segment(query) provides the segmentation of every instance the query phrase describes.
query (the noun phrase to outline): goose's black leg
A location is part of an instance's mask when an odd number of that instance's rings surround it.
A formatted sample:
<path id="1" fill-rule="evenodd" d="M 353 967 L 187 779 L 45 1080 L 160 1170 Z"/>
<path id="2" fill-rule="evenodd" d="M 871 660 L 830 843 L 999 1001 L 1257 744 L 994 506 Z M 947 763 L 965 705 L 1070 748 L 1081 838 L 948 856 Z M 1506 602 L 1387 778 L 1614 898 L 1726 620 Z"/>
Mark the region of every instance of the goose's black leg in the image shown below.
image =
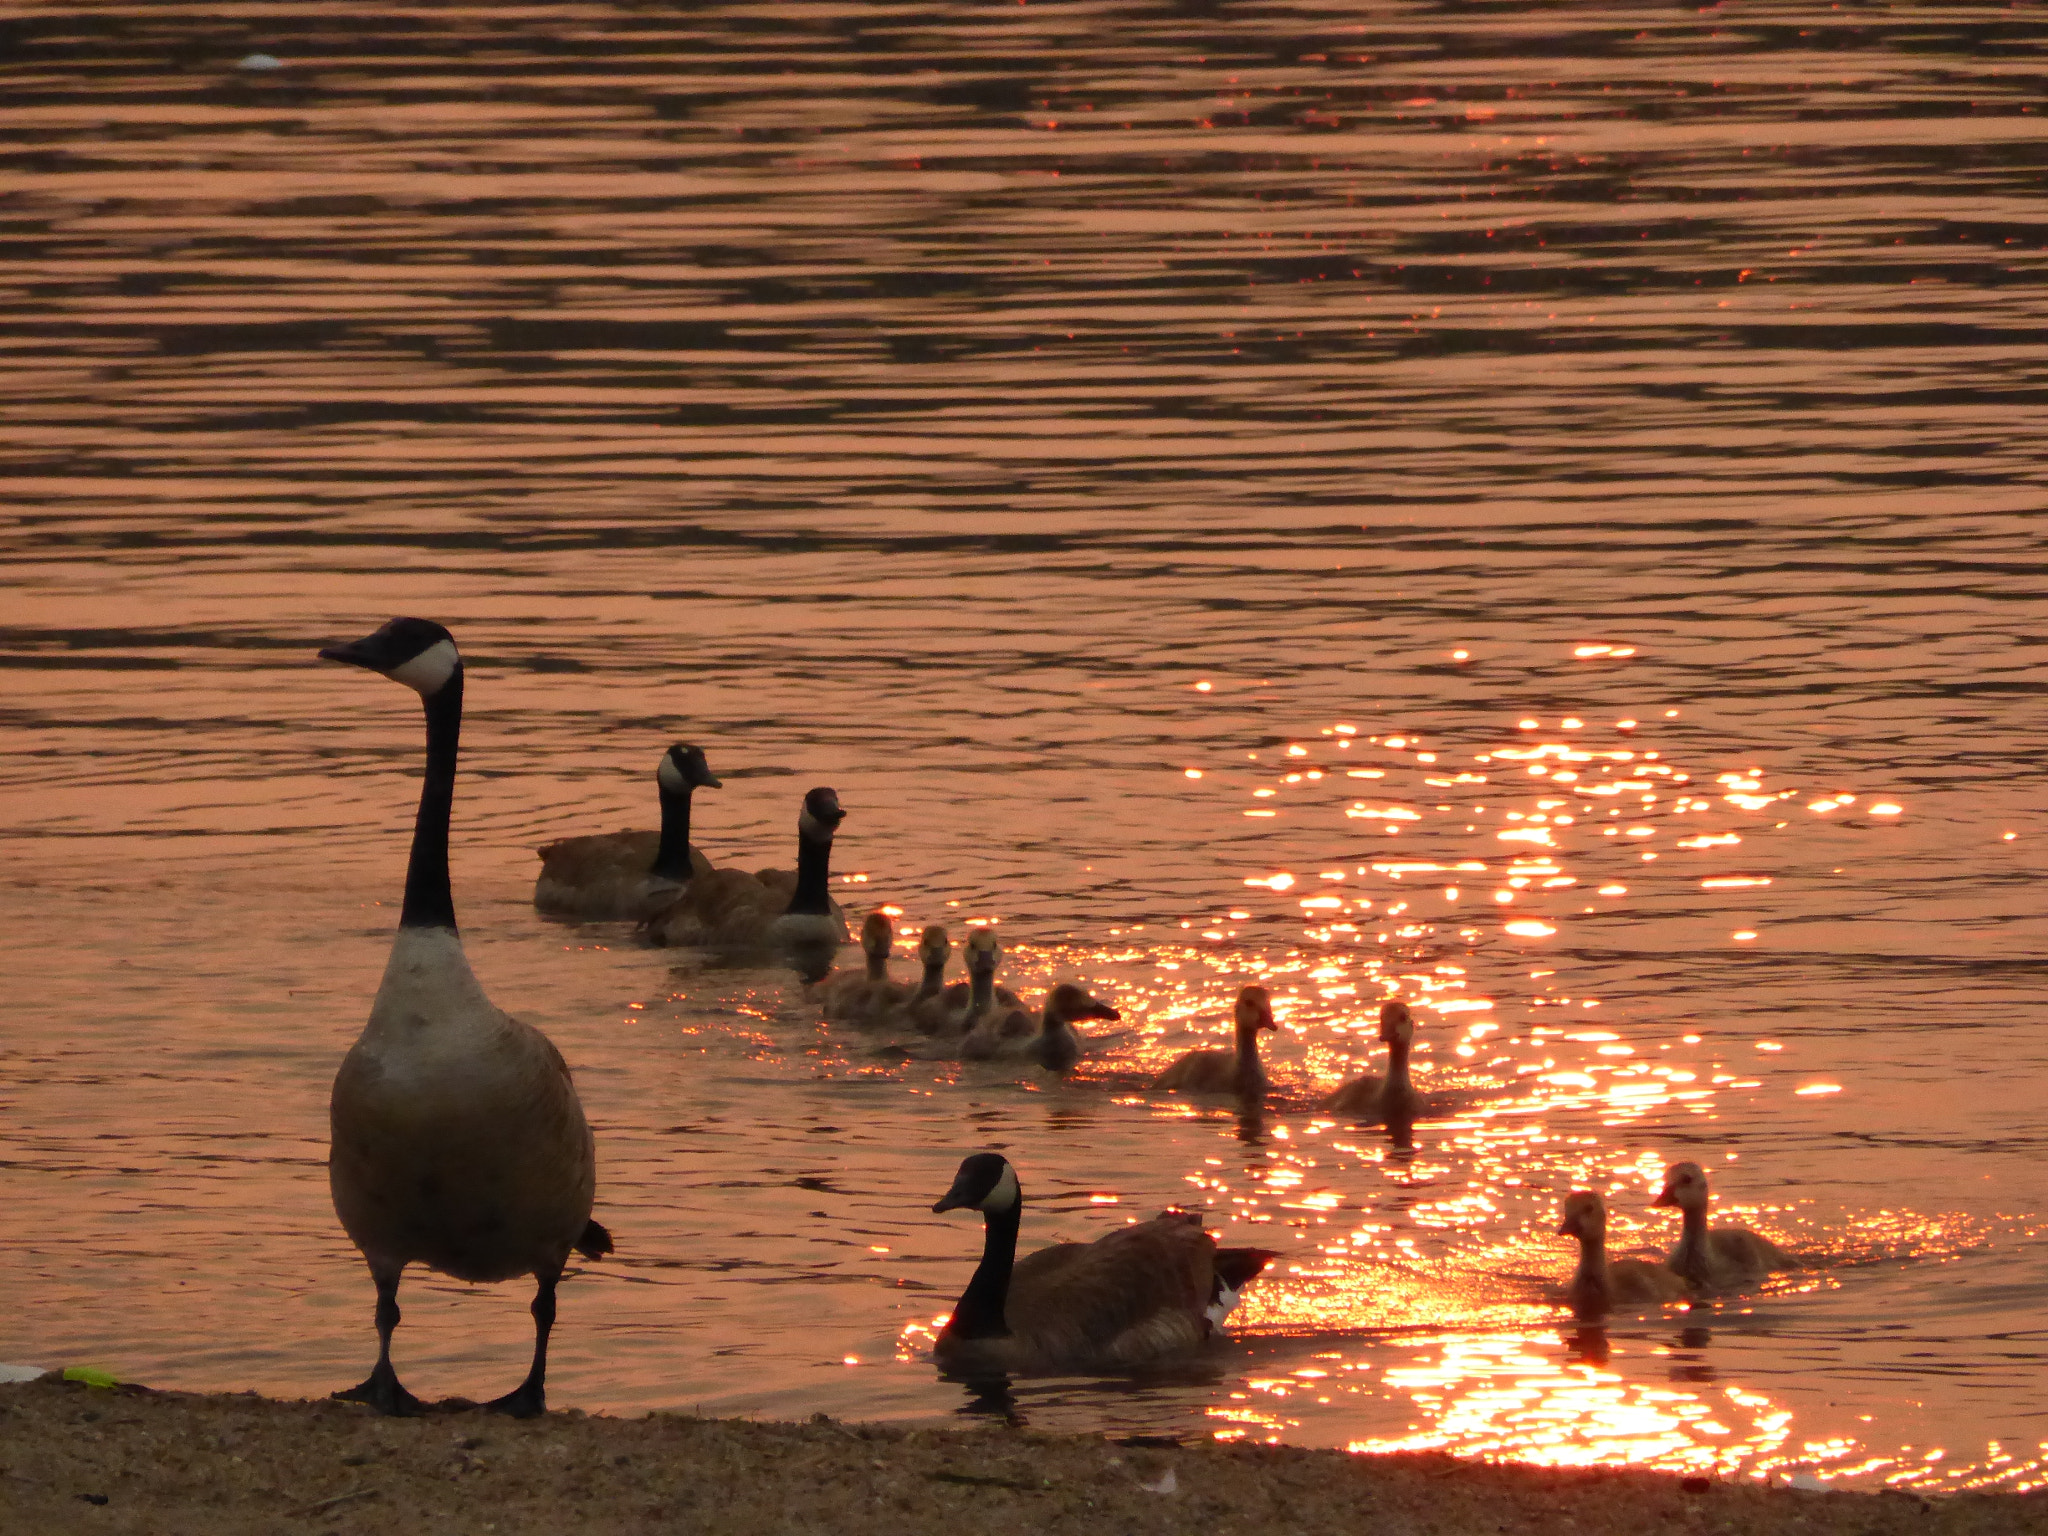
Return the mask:
<path id="1" fill-rule="evenodd" d="M 390 1358 L 391 1340 L 401 1316 L 397 1300 L 397 1292 L 403 1265 L 387 1269 L 372 1265 L 372 1272 L 377 1294 L 375 1320 L 380 1346 L 377 1362 L 369 1378 L 355 1387 L 334 1393 L 334 1399 L 365 1403 L 384 1415 L 415 1416 L 424 1412 L 424 1405 L 399 1382 Z"/>
<path id="2" fill-rule="evenodd" d="M 519 1387 L 502 1397 L 483 1405 L 489 1410 L 517 1418 L 536 1417 L 546 1412 L 544 1383 L 549 1336 L 556 1316 L 556 1290 L 560 1274 L 556 1272 L 537 1274 L 537 1290 L 531 1308 L 535 1324 L 535 1348 L 530 1371 Z"/>

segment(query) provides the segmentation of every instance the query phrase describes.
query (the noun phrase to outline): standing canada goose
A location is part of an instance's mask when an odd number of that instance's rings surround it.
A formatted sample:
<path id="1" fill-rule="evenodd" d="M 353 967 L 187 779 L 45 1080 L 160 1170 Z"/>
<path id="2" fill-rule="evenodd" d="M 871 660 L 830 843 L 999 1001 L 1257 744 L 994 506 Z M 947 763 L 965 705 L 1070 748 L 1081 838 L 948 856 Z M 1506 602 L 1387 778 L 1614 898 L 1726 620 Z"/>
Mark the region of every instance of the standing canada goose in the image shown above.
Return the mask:
<path id="1" fill-rule="evenodd" d="M 661 814 L 660 831 L 626 831 L 578 836 L 552 842 L 536 850 L 542 862 L 533 897 L 537 910 L 579 918 L 639 920 L 676 899 L 693 876 L 710 871 L 710 861 L 689 843 L 691 798 L 697 787 L 720 788 L 722 782 L 710 772 L 704 753 L 695 745 L 677 742 L 662 756 L 656 775 Z"/>
<path id="2" fill-rule="evenodd" d="M 1419 1104 L 1409 1076 L 1409 1059 L 1415 1026 L 1408 1006 L 1400 1001 L 1387 1001 L 1380 1009 L 1379 1037 L 1389 1048 L 1389 1070 L 1384 1080 L 1369 1073 L 1346 1081 L 1323 1101 L 1323 1111 L 1363 1121 L 1383 1120 L 1390 1123 L 1412 1119 Z"/>
<path id="3" fill-rule="evenodd" d="M 1657 1304 L 1684 1299 L 1691 1289 L 1681 1277 L 1659 1264 L 1630 1259 L 1609 1261 L 1606 1256 L 1607 1211 L 1603 1198 L 1595 1191 L 1574 1191 L 1567 1196 L 1557 1234 L 1576 1237 L 1580 1245 L 1580 1260 L 1565 1290 L 1565 1299 L 1579 1318 L 1598 1317 L 1618 1306 Z"/>
<path id="4" fill-rule="evenodd" d="M 1698 1164 L 1685 1160 L 1668 1167 L 1663 1188 L 1652 1205 L 1679 1208 L 1683 1220 L 1681 1238 L 1664 1261 L 1669 1269 L 1695 1286 L 1710 1289 L 1732 1288 L 1755 1281 L 1771 1271 L 1796 1267 L 1796 1261 L 1766 1238 L 1742 1227 L 1707 1227 L 1709 1191 L 1706 1175 Z"/>
<path id="5" fill-rule="evenodd" d="M 1249 1098 L 1262 1097 L 1269 1083 L 1258 1053 L 1258 1032 L 1276 1030 L 1267 989 L 1249 984 L 1240 990 L 1234 1009 L 1235 1050 L 1195 1049 L 1184 1053 L 1154 1080 L 1154 1089 L 1237 1094 Z"/>
<path id="6" fill-rule="evenodd" d="M 889 915 L 878 909 L 869 913 L 863 924 L 860 943 L 867 961 L 863 971 L 837 971 L 815 984 L 809 991 L 827 1020 L 866 1022 L 893 1002 L 909 998 L 912 989 L 889 978 L 887 967 L 896 934 Z"/>
<path id="7" fill-rule="evenodd" d="M 402 1271 L 413 1261 L 470 1283 L 535 1276 L 535 1348 L 529 1373 L 517 1389 L 485 1406 L 521 1418 L 543 1413 L 546 1358 L 558 1283 L 572 1248 L 594 1259 L 612 1250 L 611 1235 L 591 1218 L 595 1183 L 594 1143 L 566 1064 L 543 1033 L 504 1014 L 488 1000 L 467 961 L 457 930 L 448 869 L 448 844 L 462 710 L 463 668 L 450 632 L 427 619 L 401 618 L 358 641 L 321 649 L 321 658 L 360 666 L 408 685 L 423 698 L 426 720 L 426 764 L 397 935 L 366 1025 L 336 1073 L 331 1096 L 330 1186 L 336 1213 L 369 1265 L 375 1285 L 379 1356 L 369 1379 L 337 1395 L 395 1415 L 421 1412 L 422 1404 L 400 1384 L 389 1357 Z"/>
<path id="8" fill-rule="evenodd" d="M 948 1192 L 932 1206 L 935 1213 L 970 1207 L 984 1214 L 985 1239 L 982 1259 L 936 1340 L 935 1357 L 951 1374 L 1129 1367 L 1196 1350 L 1213 1336 L 1241 1290 L 1275 1256 L 1267 1250 L 1218 1248 L 1197 1214 L 1169 1211 L 1151 1220 L 1114 1229 L 1092 1243 L 1059 1243 L 1016 1261 L 1022 1194 L 1014 1169 L 999 1153 L 979 1153 L 964 1159 Z"/>
<path id="9" fill-rule="evenodd" d="M 753 875 L 737 870 L 715 870 L 694 879 L 678 901 L 645 924 L 645 931 L 656 945 L 698 944 L 742 950 L 771 949 L 786 952 L 822 973 L 833 952 L 848 937 L 844 917 L 830 895 L 830 857 L 835 830 L 845 815 L 832 788 L 820 787 L 808 791 L 800 811 L 798 868 L 793 882 L 785 888 L 772 870 Z"/>
<path id="10" fill-rule="evenodd" d="M 994 1057 L 1028 1060 L 1049 1071 L 1061 1074 L 1073 1068 L 1082 1054 L 1082 1040 L 1074 1028 L 1076 1022 L 1089 1019 L 1119 1021 L 1120 1011 L 1090 995 L 1083 987 L 1071 982 L 1062 982 L 1049 991 L 1036 1033 L 1018 1032 L 1017 1025 L 1021 1019 L 1028 1032 L 1028 1016 L 1018 1009 L 1004 1016 L 996 1027 L 984 1030 L 978 1026 L 959 1042 L 957 1054 L 963 1059 L 988 1059 Z"/>

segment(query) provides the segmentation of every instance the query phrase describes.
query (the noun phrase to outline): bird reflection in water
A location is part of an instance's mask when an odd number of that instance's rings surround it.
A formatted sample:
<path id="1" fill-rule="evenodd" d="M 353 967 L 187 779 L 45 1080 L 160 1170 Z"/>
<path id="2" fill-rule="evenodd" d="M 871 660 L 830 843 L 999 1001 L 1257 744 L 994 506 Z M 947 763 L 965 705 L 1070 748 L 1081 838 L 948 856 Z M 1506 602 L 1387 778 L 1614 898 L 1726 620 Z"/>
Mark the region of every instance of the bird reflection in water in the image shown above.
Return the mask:
<path id="1" fill-rule="evenodd" d="M 1236 1138 L 1246 1146 L 1259 1146 L 1264 1144 L 1266 1137 L 1266 1121 L 1261 1098 L 1247 1096 L 1240 1100 L 1236 1117 L 1237 1125 Z"/>
<path id="2" fill-rule="evenodd" d="M 954 1412 L 961 1416 L 994 1420 L 1010 1428 L 1023 1428 L 1029 1424 L 1015 1397 L 1010 1377 L 1003 1373 L 958 1376 L 942 1371 L 940 1379 L 956 1382 L 963 1387 L 967 1398 Z"/>
<path id="3" fill-rule="evenodd" d="M 1711 1330 L 1705 1327 L 1691 1326 L 1680 1330 L 1669 1375 L 1671 1380 L 1704 1384 L 1711 1384 L 1719 1378 L 1716 1368 L 1695 1353 L 1678 1353 L 1677 1351 L 1697 1352 L 1705 1349 L 1711 1341 Z"/>
<path id="4" fill-rule="evenodd" d="M 1590 1366 L 1603 1367 L 1609 1365 L 1611 1350 L 1606 1329 L 1603 1325 L 1587 1323 L 1562 1332 L 1561 1336 L 1574 1362 Z"/>

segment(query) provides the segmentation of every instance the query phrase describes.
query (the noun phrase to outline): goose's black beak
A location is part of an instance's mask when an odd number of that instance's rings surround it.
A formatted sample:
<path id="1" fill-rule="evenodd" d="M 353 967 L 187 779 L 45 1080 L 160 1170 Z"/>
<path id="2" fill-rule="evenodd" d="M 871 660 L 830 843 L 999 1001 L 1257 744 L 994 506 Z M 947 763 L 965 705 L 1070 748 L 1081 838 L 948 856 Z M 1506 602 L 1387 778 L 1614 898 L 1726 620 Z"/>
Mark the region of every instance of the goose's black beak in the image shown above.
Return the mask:
<path id="1" fill-rule="evenodd" d="M 376 670 L 382 665 L 373 653 L 370 643 L 377 637 L 373 636 L 363 640 L 353 641 L 321 648 L 317 654 L 320 659 L 354 665 Z"/>

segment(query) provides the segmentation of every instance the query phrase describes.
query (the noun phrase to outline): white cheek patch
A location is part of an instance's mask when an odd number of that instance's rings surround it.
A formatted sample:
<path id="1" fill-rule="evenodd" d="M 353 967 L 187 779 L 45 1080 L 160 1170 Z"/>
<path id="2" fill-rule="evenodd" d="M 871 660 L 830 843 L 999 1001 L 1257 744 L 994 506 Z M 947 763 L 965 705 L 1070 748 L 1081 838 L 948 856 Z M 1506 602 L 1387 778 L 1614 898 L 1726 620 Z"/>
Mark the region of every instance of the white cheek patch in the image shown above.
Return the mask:
<path id="1" fill-rule="evenodd" d="M 1239 1302 L 1241 1293 L 1219 1278 L 1216 1282 L 1216 1294 L 1205 1310 L 1205 1315 L 1213 1327 L 1220 1327 Z"/>
<path id="2" fill-rule="evenodd" d="M 1014 1208 L 1020 1200 L 1020 1188 L 1013 1169 L 1006 1164 L 1002 1175 L 997 1185 L 979 1204 L 981 1211 L 990 1212 Z"/>
<path id="3" fill-rule="evenodd" d="M 451 639 L 442 639 L 411 659 L 389 670 L 386 675 L 412 688 L 424 696 L 434 695 L 449 681 L 460 661 L 459 654 Z"/>
<path id="4" fill-rule="evenodd" d="M 800 833 L 805 837 L 813 840 L 830 842 L 833 837 L 833 828 L 820 821 L 806 807 L 800 812 L 799 825 Z"/>
<path id="5" fill-rule="evenodd" d="M 686 780 L 672 757 L 665 754 L 661 760 L 657 773 L 657 781 L 661 789 L 672 792 L 681 792 L 687 788 Z"/>

